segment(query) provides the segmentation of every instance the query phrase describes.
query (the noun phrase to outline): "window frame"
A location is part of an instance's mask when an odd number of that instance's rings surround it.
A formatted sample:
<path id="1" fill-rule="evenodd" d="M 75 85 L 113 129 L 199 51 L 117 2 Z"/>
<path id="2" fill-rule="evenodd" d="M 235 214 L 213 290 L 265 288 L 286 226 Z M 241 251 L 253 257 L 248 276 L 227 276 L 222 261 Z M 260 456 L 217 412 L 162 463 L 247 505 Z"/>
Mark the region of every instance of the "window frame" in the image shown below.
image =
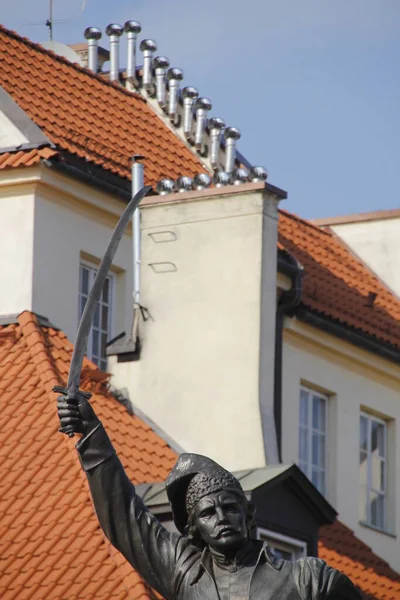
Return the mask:
<path id="1" fill-rule="evenodd" d="M 364 499 L 367 509 L 367 520 L 363 519 L 359 514 L 360 523 L 369 527 L 386 532 L 388 531 L 388 425 L 388 421 L 365 410 L 361 409 L 359 415 L 359 457 L 362 450 L 364 452 L 366 451 L 361 448 L 361 418 L 367 419 L 367 448 L 366 452 L 367 456 L 367 477 L 366 496 Z M 372 422 L 375 422 L 383 426 L 384 466 L 384 491 L 376 490 L 372 485 L 372 462 L 371 439 L 371 432 Z M 371 513 L 371 504 L 370 495 L 372 491 L 383 497 L 383 513 L 382 518 L 383 526 L 376 525 L 372 522 Z M 359 463 L 359 492 L 361 495 L 361 477 L 360 460 Z"/>
<path id="2" fill-rule="evenodd" d="M 80 257 L 79 266 L 78 297 L 78 324 L 81 317 L 81 297 L 88 297 L 96 275 L 98 271 L 99 265 L 90 261 Z M 116 287 L 115 274 L 110 270 L 108 273 L 106 278 L 109 282 L 109 294 L 107 326 L 107 336 L 108 340 L 112 339 L 114 330 L 114 314 Z M 86 356 L 91 360 L 103 371 L 106 367 L 106 357 L 100 357 L 97 363 L 97 358 L 93 356 L 93 323 L 89 333 L 86 352 Z M 81 278 L 82 268 L 89 270 L 88 294 L 84 294 L 82 290 L 82 280 Z M 101 333 L 104 332 L 100 325 L 99 329 L 100 335 L 99 343 L 101 351 Z"/>
<path id="3" fill-rule="evenodd" d="M 329 394 L 320 391 L 312 387 L 302 383 L 299 392 L 299 408 L 298 431 L 299 438 L 298 443 L 298 466 L 323 496 L 327 498 L 328 492 L 328 420 L 329 402 L 330 398 Z M 307 412 L 308 416 L 306 429 L 307 433 L 307 449 L 308 459 L 303 470 L 304 461 L 301 460 L 300 451 L 300 445 L 301 441 L 300 437 L 301 431 L 304 427 L 301 422 L 300 409 L 301 411 L 301 394 L 302 390 L 308 394 L 307 405 Z M 313 465 L 312 458 L 312 447 L 313 431 L 324 435 L 324 450 L 325 462 L 324 469 L 321 469 L 319 465 Z M 324 400 L 325 404 L 325 408 L 324 431 L 318 430 L 314 430 L 312 422 L 313 397 L 316 396 Z M 319 471 L 323 473 L 323 490 L 319 489 L 313 482 L 312 475 L 313 467 L 316 467 Z"/>
<path id="4" fill-rule="evenodd" d="M 257 527 L 256 536 L 258 540 L 266 541 L 273 551 L 275 547 L 278 550 L 282 550 L 285 552 L 291 552 L 292 556 L 291 560 L 293 561 L 307 556 L 307 543 L 299 539 L 274 531 L 261 527 Z"/>

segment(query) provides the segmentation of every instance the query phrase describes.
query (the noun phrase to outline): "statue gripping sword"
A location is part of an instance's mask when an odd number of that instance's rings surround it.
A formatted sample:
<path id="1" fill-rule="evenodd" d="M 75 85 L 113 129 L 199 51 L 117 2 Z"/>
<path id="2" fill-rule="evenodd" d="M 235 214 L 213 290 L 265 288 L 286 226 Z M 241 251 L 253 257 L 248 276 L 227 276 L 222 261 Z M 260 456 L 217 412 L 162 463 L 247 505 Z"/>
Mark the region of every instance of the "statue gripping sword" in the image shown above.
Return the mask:
<path id="1" fill-rule="evenodd" d="M 311 557 L 292 562 L 278 559 L 266 544 L 250 537 L 255 507 L 248 501 L 238 480 L 222 467 L 207 457 L 194 454 L 182 454 L 167 479 L 166 486 L 177 533 L 168 532 L 147 509 L 130 482 L 103 426 L 88 401 L 91 395 L 79 390 L 81 368 L 94 311 L 115 252 L 130 217 L 149 188 L 144 188 L 130 201 L 117 226 L 101 264 L 80 322 L 69 374 L 67 388 L 56 386 L 53 390 L 62 394 L 58 400 L 58 413 L 60 420 L 60 431 L 70 436 L 79 433 L 81 437 L 76 446 L 81 464 L 86 474 L 99 522 L 109 540 L 150 585 L 167 600 L 361 600 L 360 594 L 348 578 L 319 559 Z"/>

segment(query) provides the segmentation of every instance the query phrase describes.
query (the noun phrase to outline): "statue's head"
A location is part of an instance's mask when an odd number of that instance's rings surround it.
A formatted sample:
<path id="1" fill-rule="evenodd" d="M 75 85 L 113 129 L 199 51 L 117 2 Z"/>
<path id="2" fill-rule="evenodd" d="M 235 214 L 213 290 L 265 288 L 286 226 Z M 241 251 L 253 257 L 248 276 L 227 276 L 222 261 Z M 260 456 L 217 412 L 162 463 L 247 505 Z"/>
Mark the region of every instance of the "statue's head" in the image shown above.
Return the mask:
<path id="1" fill-rule="evenodd" d="M 235 477 L 212 460 L 200 455 L 190 454 L 182 454 L 166 482 L 168 496 L 171 504 L 175 523 L 179 531 L 194 540 L 197 544 L 210 546 L 214 550 L 226 555 L 234 553 L 243 546 L 248 538 L 254 515 L 254 507 L 247 499 L 239 482 Z"/>

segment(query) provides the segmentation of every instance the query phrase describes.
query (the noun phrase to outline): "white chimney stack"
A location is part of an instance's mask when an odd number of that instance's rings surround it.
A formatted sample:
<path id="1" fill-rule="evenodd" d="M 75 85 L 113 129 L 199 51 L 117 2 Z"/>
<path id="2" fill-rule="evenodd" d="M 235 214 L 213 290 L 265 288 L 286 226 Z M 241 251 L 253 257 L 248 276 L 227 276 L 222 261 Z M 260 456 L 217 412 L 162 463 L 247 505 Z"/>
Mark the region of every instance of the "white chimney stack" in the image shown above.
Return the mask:
<path id="1" fill-rule="evenodd" d="M 141 30 L 141 25 L 138 21 L 130 20 L 124 24 L 124 30 L 127 36 L 127 81 L 132 85 L 138 86 L 137 85 L 136 69 L 137 65 L 137 37 Z"/>
<path id="2" fill-rule="evenodd" d="M 235 165 L 236 155 L 236 145 L 241 136 L 240 130 L 234 127 L 227 127 L 225 130 L 225 171 L 229 174 L 231 174 L 233 170 Z"/>
<path id="3" fill-rule="evenodd" d="M 85 39 L 87 39 L 88 43 L 88 68 L 92 71 L 96 73 L 98 72 L 98 41 L 102 36 L 101 30 L 95 27 L 89 27 L 85 29 L 84 34 Z"/>
<path id="4" fill-rule="evenodd" d="M 142 81 L 144 89 L 151 95 L 154 93 L 153 79 L 152 70 L 152 63 L 153 53 L 157 50 L 157 46 L 154 40 L 148 39 L 144 39 L 140 45 L 140 49 L 143 53 L 143 76 Z"/>

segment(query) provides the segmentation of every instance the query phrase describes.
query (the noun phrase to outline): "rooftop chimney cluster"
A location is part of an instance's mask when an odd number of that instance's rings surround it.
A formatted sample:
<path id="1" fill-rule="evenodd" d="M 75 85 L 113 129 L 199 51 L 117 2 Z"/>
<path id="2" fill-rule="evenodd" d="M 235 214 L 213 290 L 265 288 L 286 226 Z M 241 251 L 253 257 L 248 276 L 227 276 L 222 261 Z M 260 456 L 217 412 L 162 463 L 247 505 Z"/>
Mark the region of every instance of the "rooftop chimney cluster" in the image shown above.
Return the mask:
<path id="1" fill-rule="evenodd" d="M 141 31 L 141 24 L 131 19 L 123 26 L 116 24 L 108 24 L 105 33 L 109 38 L 110 60 L 109 76 L 111 81 L 124 83 L 130 91 L 137 91 L 145 94 L 149 102 L 153 103 L 176 130 L 179 135 L 198 153 L 214 173 L 212 181 L 215 186 L 238 184 L 248 181 L 266 181 L 267 171 L 261 167 L 254 167 L 249 171 L 240 167 L 236 147 L 241 134 L 238 128 L 225 126 L 224 120 L 218 117 L 208 117 L 213 105 L 209 98 L 200 96 L 196 87 L 186 86 L 182 87 L 183 71 L 179 68 L 170 66 L 170 61 L 165 56 L 155 56 L 158 44 L 152 39 L 142 39 L 139 46 L 142 57 L 142 66 L 138 66 L 137 54 L 138 36 Z M 174 191 L 185 191 L 189 189 L 202 189 L 211 185 L 211 179 L 205 173 L 192 180 L 184 176 L 175 182 L 165 179 L 158 183 L 159 193 L 165 194 Z M 101 32 L 97 27 L 88 27 L 83 33 L 88 43 L 88 68 L 98 73 L 98 55 Z M 125 33 L 127 40 L 127 64 L 126 71 L 120 69 L 120 37 Z"/>
<path id="2" fill-rule="evenodd" d="M 185 192 L 193 190 L 200 190 L 208 188 L 212 184 L 216 187 L 223 187 L 227 185 L 238 185 L 249 182 L 261 182 L 267 180 L 267 171 L 262 167 L 253 167 L 250 171 L 243 167 L 234 168 L 230 176 L 225 170 L 216 170 L 212 178 L 206 173 L 197 174 L 193 179 L 186 176 L 179 177 L 176 181 L 168 178 L 161 179 L 157 184 L 156 188 L 157 194 L 164 195 L 177 192 Z"/>

